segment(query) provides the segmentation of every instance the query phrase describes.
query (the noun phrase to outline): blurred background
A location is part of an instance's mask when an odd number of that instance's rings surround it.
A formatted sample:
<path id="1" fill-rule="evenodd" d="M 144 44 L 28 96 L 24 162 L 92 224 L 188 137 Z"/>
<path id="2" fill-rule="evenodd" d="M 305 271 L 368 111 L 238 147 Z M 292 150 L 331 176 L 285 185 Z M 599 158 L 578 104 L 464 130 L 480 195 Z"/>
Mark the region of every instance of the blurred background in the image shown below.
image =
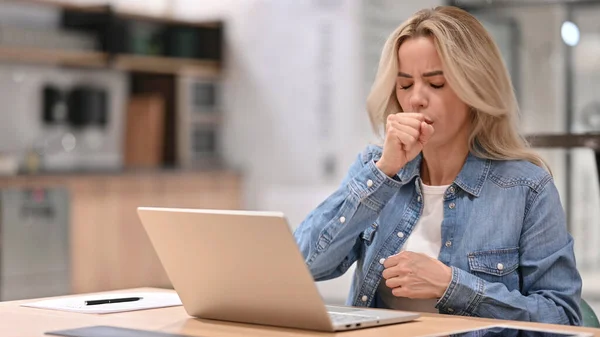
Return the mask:
<path id="1" fill-rule="evenodd" d="M 309 0 L 2 0 L 0 8 L 0 300 L 8 300 L 146 286 L 171 287 L 137 217 L 136 206 L 151 206 L 285 211 L 293 230 L 315 206 L 335 190 L 359 151 L 374 141 L 364 103 L 375 73 L 383 43 L 392 30 L 419 9 L 441 5 L 458 5 L 476 15 L 492 33 L 510 70 L 521 108 L 523 131 L 551 166 L 568 218 L 568 228 L 575 239 L 577 263 L 584 279 L 584 297 L 600 311 L 600 194 L 596 153 L 600 150 L 600 103 L 597 89 L 600 82 L 600 1 L 500 0 Z M 351 271 L 339 279 L 317 284 L 329 303 L 344 303 L 350 284 Z"/>

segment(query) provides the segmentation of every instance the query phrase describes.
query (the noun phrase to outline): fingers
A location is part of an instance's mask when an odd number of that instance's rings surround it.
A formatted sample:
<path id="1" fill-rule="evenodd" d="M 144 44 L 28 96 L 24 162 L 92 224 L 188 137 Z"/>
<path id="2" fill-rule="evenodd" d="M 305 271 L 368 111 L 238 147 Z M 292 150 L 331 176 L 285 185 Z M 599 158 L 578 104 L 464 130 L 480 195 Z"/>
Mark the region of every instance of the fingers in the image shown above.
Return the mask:
<path id="1" fill-rule="evenodd" d="M 385 269 L 382 273 L 382 277 L 387 280 L 400 277 L 405 277 L 411 275 L 413 275 L 413 271 L 402 263 L 401 264 Z"/>
<path id="2" fill-rule="evenodd" d="M 413 252 L 407 251 L 402 251 L 385 259 L 384 264 L 383 264 L 386 269 L 392 267 L 399 265 L 401 262 L 411 258 Z"/>
<path id="3" fill-rule="evenodd" d="M 392 294 L 397 297 L 404 297 L 409 298 L 413 295 L 410 289 L 409 288 L 411 287 L 407 287 L 404 285 L 408 284 L 408 280 L 404 277 L 396 277 L 385 281 L 386 286 L 391 289 Z"/>
<path id="4" fill-rule="evenodd" d="M 387 268 L 389 269 L 385 269 L 382 274 L 382 277 L 387 280 L 395 277 L 399 276 L 397 271 L 391 268 Z"/>
<path id="5" fill-rule="evenodd" d="M 387 122 L 387 137 L 392 137 L 402 144 L 406 151 L 410 151 L 416 143 L 417 144 L 420 140 L 421 135 L 420 128 L 420 123 L 425 123 L 412 119 L 393 119 Z"/>
<path id="6" fill-rule="evenodd" d="M 404 277 L 394 277 L 389 279 L 388 278 L 385 282 L 385 285 L 388 287 L 392 289 L 401 287 L 404 284 L 406 284 L 406 281 Z"/>
<path id="7" fill-rule="evenodd" d="M 410 252 L 403 251 L 386 259 L 384 262 L 385 269 L 382 273 L 382 277 L 385 279 L 389 279 L 397 277 L 403 277 L 412 274 L 412 271 L 409 267 Z"/>
<path id="8" fill-rule="evenodd" d="M 424 146 L 429 140 L 433 134 L 434 133 L 434 129 L 432 125 L 425 122 L 422 122 L 420 127 L 420 131 L 419 142 Z"/>
<path id="9" fill-rule="evenodd" d="M 402 125 L 406 125 L 411 127 L 420 132 L 420 126 L 423 121 L 424 123 L 424 116 L 420 114 L 408 114 L 402 113 L 400 114 L 395 114 L 389 115 L 387 120 L 387 124 L 393 123 L 395 122 Z"/>
<path id="10" fill-rule="evenodd" d="M 391 256 L 386 259 L 385 260 L 383 266 L 387 269 L 389 268 L 397 265 L 399 261 L 399 254 L 397 254 Z"/>
<path id="11" fill-rule="evenodd" d="M 436 264 L 443 264 L 436 259 L 423 254 L 408 251 L 404 251 L 400 253 L 390 257 L 384 261 L 385 268 L 382 273 L 383 278 L 381 282 L 385 282 L 385 286 L 392 289 L 393 296 L 411 298 L 440 298 L 447 289 L 451 281 L 451 269 L 445 266 L 446 271 L 441 270 Z"/>
<path id="12" fill-rule="evenodd" d="M 419 128 L 415 128 L 411 126 L 404 124 L 402 124 L 396 121 L 390 121 L 389 124 L 388 130 L 391 131 L 395 130 L 405 134 L 413 139 L 418 140 L 421 134 L 420 128 L 420 124 L 419 123 Z"/>
<path id="13" fill-rule="evenodd" d="M 416 113 L 403 112 L 399 113 L 393 114 L 388 115 L 388 121 L 391 119 L 398 119 L 402 118 L 411 119 L 420 122 L 425 122 L 430 125 L 433 124 L 433 120 L 427 116 L 421 113 Z"/>
<path id="14" fill-rule="evenodd" d="M 410 151 L 413 146 L 418 142 L 422 145 L 425 145 L 434 133 L 433 121 L 429 118 L 420 113 L 397 113 L 388 116 L 386 126 L 386 132 L 390 137 L 394 137 L 405 146 L 405 150 Z"/>
<path id="15" fill-rule="evenodd" d="M 403 297 L 410 298 L 410 294 L 408 290 L 408 289 L 401 287 L 397 287 L 392 289 L 392 294 L 397 297 Z"/>
<path id="16" fill-rule="evenodd" d="M 397 265 L 392 265 L 394 266 L 387 267 L 382 273 L 382 277 L 387 280 L 392 278 L 397 277 L 402 275 L 402 271 L 401 266 Z"/>
<path id="17" fill-rule="evenodd" d="M 425 121 L 426 117 L 421 113 L 407 112 L 400 112 L 389 116 L 404 117 L 414 119 L 420 121 L 418 122 L 422 122 Z"/>
<path id="18" fill-rule="evenodd" d="M 388 137 L 392 137 L 398 140 L 403 146 L 405 150 L 409 151 L 415 144 L 419 143 L 420 135 L 419 131 L 409 126 L 399 124 L 393 121 L 387 132 Z"/>

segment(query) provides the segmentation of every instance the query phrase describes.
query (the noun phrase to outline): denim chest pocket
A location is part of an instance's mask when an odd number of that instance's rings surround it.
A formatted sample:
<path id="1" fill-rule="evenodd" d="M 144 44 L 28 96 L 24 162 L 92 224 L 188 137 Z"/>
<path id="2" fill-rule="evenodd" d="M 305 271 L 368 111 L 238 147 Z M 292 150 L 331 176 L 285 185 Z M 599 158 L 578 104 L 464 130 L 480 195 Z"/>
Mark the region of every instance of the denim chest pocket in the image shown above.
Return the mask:
<path id="1" fill-rule="evenodd" d="M 519 289 L 520 279 L 518 271 L 519 263 L 519 248 L 505 248 L 503 249 L 498 249 L 473 252 L 468 254 L 468 262 L 471 273 L 481 278 L 490 282 L 499 282 L 505 284 L 509 290 Z"/>
<path id="2" fill-rule="evenodd" d="M 378 223 L 374 223 L 361 233 L 360 237 L 364 244 L 365 243 L 368 247 L 373 241 L 378 228 Z"/>

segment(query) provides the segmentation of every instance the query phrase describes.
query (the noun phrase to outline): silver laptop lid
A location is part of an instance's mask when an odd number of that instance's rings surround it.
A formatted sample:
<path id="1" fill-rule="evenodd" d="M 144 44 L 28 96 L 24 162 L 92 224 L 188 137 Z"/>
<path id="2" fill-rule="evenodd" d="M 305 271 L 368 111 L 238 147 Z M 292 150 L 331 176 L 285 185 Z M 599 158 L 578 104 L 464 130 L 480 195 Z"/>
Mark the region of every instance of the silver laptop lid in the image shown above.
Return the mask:
<path id="1" fill-rule="evenodd" d="M 202 318 L 327 331 L 334 331 L 322 299 L 298 249 L 284 215 L 280 213 L 139 207 L 138 215 L 165 270 L 189 315 Z"/>

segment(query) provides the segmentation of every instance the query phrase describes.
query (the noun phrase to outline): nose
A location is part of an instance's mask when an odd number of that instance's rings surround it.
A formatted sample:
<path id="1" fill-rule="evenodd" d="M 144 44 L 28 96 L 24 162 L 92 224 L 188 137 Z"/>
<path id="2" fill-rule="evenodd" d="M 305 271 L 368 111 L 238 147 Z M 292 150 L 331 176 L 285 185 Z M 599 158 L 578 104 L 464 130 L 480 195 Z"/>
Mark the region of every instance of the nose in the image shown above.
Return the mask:
<path id="1" fill-rule="evenodd" d="M 414 112 L 419 112 L 427 108 L 428 102 L 427 98 L 425 94 L 421 88 L 418 88 L 415 84 L 415 87 L 409 100 L 409 102 L 411 106 L 411 110 Z"/>

